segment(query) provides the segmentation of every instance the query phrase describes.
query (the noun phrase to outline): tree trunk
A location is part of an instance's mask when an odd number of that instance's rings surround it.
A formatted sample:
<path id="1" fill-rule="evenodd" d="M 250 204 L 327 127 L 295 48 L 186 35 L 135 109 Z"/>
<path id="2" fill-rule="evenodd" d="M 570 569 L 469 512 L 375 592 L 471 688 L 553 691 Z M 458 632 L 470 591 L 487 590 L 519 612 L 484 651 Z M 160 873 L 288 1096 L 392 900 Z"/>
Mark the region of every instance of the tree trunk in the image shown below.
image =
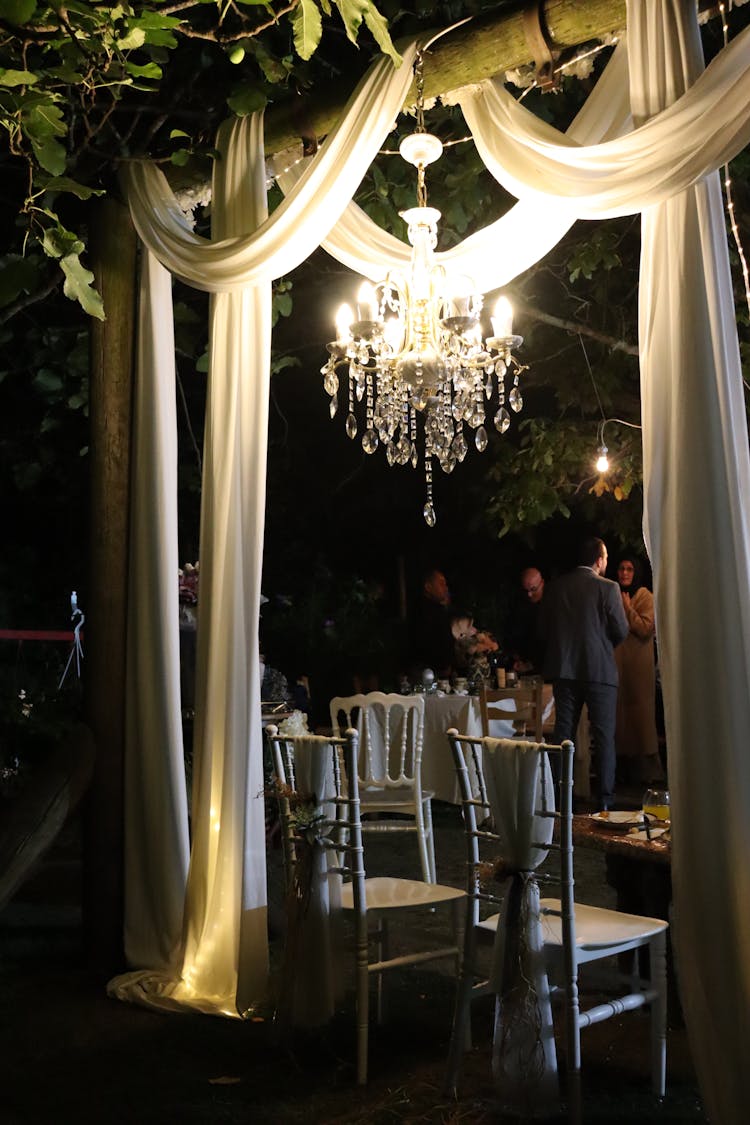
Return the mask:
<path id="1" fill-rule="evenodd" d="M 97 205 L 90 231 L 92 266 L 107 318 L 104 322 L 92 321 L 90 396 L 91 522 L 89 593 L 86 608 L 86 718 L 93 733 L 97 754 L 84 823 L 84 931 L 88 963 L 93 970 L 108 974 L 123 966 L 123 784 L 128 534 L 130 493 L 131 419 L 133 383 L 136 299 L 136 237 L 127 208 L 110 196 Z"/>

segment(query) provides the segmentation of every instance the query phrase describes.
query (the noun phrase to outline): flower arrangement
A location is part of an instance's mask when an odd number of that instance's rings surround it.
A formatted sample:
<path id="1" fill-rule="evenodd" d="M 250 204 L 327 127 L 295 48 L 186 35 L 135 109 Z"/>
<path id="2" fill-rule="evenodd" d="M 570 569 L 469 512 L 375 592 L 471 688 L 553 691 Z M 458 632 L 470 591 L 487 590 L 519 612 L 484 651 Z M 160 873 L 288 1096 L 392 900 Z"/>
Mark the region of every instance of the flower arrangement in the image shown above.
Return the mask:
<path id="1" fill-rule="evenodd" d="M 498 643 L 490 632 L 484 631 L 478 631 L 470 639 L 468 650 L 468 678 L 476 687 L 483 683 L 491 683 L 493 677 L 491 656 L 499 650 Z"/>
<path id="2" fill-rule="evenodd" d="M 306 714 L 299 710 L 295 710 L 279 723 L 279 734 L 286 737 L 304 735 L 309 733 L 308 723 Z"/>
<path id="3" fill-rule="evenodd" d="M 196 625 L 196 608 L 198 601 L 199 575 L 199 561 L 194 564 L 188 563 L 178 570 L 178 591 L 180 610 L 180 625 L 184 628 L 194 629 Z"/>
<path id="4" fill-rule="evenodd" d="M 199 573 L 199 561 L 194 564 L 188 563 L 182 568 L 178 570 L 178 588 L 180 604 L 184 605 L 193 606 L 197 605 L 198 597 Z"/>

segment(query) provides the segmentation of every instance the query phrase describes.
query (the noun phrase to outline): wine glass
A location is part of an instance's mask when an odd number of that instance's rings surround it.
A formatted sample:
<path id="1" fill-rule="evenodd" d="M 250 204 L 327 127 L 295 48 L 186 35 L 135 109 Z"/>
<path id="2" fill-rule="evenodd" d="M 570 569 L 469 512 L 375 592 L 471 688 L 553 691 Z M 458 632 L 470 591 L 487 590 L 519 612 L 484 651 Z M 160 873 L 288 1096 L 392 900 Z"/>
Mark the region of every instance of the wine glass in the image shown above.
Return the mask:
<path id="1" fill-rule="evenodd" d="M 669 791 L 665 789 L 653 788 L 649 788 L 644 795 L 642 807 L 644 815 L 649 815 L 661 821 L 670 823 L 670 798 Z"/>

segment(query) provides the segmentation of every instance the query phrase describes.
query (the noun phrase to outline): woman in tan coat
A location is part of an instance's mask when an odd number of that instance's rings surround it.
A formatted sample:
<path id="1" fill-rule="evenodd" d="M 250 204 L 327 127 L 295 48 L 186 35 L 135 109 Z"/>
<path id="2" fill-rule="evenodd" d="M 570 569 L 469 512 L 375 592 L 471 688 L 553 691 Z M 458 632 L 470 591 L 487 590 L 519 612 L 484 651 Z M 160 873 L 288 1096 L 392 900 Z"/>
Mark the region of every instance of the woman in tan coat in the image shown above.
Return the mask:
<path id="1" fill-rule="evenodd" d="M 663 780 L 664 772 L 658 751 L 655 709 L 655 623 L 653 594 L 640 581 L 636 562 L 633 557 L 625 556 L 620 561 L 617 573 L 624 609 L 629 625 L 629 635 L 615 650 L 619 676 L 616 735 L 618 769 L 623 781 L 646 782 Z"/>

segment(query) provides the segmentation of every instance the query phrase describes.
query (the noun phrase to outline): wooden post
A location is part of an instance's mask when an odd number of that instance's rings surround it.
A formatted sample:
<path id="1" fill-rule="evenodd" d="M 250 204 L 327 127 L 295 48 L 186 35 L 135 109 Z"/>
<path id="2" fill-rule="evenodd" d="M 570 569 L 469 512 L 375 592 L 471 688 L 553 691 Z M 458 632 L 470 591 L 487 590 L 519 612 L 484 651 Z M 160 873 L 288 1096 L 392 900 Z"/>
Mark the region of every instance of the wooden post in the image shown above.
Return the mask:
<path id="1" fill-rule="evenodd" d="M 136 300 L 136 236 L 126 206 L 110 196 L 94 207 L 89 243 L 96 285 L 102 296 L 107 320 L 91 322 L 90 436 L 91 509 L 90 568 L 86 610 L 85 688 L 87 721 L 94 734 L 96 761 L 84 815 L 83 901 L 85 953 L 91 970 L 108 975 L 123 968 L 123 788 L 126 627 L 131 438 Z"/>

